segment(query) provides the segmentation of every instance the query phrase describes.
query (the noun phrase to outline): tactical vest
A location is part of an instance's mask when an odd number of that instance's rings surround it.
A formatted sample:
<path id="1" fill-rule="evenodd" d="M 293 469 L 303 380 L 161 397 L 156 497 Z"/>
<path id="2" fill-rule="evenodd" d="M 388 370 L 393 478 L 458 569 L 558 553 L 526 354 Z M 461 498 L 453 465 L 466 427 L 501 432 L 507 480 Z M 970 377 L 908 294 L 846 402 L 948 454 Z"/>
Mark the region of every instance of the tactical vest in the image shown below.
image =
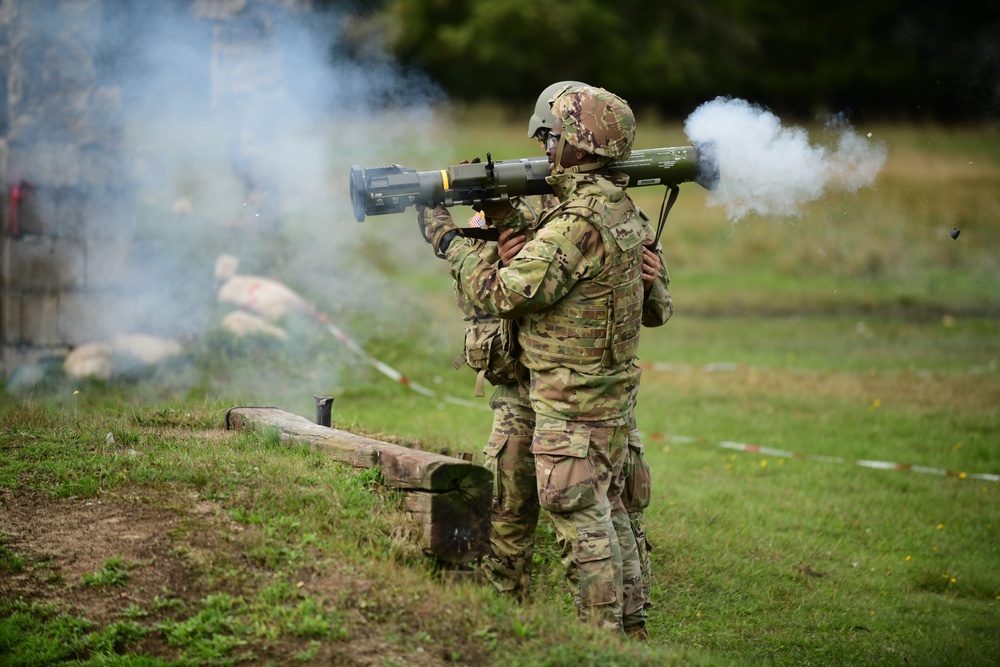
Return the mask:
<path id="1" fill-rule="evenodd" d="M 643 226 L 634 203 L 616 188 L 603 197 L 571 198 L 545 214 L 542 224 L 554 216 L 573 215 L 582 218 L 599 230 L 605 250 L 604 264 L 598 276 L 580 281 L 564 297 L 547 309 L 524 316 L 520 323 L 519 339 L 522 349 L 521 360 L 529 369 L 544 370 L 560 365 L 615 365 L 634 358 L 638 347 L 643 301 L 643 290 L 641 281 Z"/>

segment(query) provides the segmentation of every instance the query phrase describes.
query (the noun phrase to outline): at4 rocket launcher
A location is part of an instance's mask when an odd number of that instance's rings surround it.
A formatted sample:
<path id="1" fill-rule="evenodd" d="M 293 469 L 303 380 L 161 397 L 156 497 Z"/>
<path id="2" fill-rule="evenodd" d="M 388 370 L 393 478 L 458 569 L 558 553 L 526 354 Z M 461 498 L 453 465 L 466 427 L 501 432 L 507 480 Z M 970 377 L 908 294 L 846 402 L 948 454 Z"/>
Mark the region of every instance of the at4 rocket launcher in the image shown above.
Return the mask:
<path id="1" fill-rule="evenodd" d="M 550 174 L 550 165 L 546 157 L 539 157 L 494 161 L 488 153 L 486 161 L 454 165 L 441 170 L 420 172 L 397 164 L 365 168 L 352 166 L 350 174 L 350 189 L 353 212 L 357 222 L 363 222 L 366 216 L 399 213 L 411 205 L 480 206 L 485 203 L 502 202 L 514 197 L 552 193 L 551 187 L 545 180 Z M 694 182 L 709 190 L 716 189 L 720 176 L 717 154 L 714 143 L 706 142 L 698 145 L 634 150 L 628 159 L 610 165 L 609 170 L 628 176 L 628 188 L 655 185 L 666 185 L 675 198 L 678 185 L 685 182 Z"/>

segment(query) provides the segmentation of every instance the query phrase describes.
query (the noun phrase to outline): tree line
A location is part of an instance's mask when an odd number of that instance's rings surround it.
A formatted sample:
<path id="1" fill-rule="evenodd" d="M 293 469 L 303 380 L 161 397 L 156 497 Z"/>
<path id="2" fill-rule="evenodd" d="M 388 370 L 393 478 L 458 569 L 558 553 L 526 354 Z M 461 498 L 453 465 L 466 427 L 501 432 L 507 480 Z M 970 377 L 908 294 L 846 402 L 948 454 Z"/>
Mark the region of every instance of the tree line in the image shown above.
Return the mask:
<path id="1" fill-rule="evenodd" d="M 1000 110 L 1000 3 L 978 0 L 944 3 L 933 0 L 875 0 L 816 3 L 806 0 L 551 0 L 316 0 L 319 7 L 346 13 L 337 48 L 355 59 L 391 56 L 401 67 L 427 75 L 454 99 L 499 102 L 530 106 L 538 92 L 554 80 L 573 79 L 604 86 L 644 109 L 654 108 L 666 117 L 684 118 L 697 104 L 719 96 L 740 97 L 789 116 L 809 119 L 827 113 L 848 113 L 851 118 L 953 122 L 994 121 Z"/>

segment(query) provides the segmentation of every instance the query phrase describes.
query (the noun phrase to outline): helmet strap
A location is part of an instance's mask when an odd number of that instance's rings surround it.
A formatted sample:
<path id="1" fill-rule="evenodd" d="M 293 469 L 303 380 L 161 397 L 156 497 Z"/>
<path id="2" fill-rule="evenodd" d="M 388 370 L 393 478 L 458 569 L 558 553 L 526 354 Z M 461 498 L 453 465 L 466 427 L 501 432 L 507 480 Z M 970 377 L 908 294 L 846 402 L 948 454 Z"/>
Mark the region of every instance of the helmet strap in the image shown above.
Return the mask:
<path id="1" fill-rule="evenodd" d="M 553 174 L 559 174 L 564 173 L 565 170 L 561 163 L 566 143 L 564 134 L 560 134 L 553 165 L 551 172 Z"/>
<path id="2" fill-rule="evenodd" d="M 567 173 L 579 173 L 597 170 L 605 166 L 603 163 L 597 162 L 598 163 L 593 163 L 581 165 L 576 165 L 564 170 Z"/>
<path id="3" fill-rule="evenodd" d="M 597 170 L 607 165 L 601 162 L 573 166 L 568 168 L 562 166 L 562 157 L 567 144 L 565 134 L 560 134 L 559 143 L 557 147 L 554 164 L 552 171 L 553 174 L 569 173 L 573 174 Z"/>

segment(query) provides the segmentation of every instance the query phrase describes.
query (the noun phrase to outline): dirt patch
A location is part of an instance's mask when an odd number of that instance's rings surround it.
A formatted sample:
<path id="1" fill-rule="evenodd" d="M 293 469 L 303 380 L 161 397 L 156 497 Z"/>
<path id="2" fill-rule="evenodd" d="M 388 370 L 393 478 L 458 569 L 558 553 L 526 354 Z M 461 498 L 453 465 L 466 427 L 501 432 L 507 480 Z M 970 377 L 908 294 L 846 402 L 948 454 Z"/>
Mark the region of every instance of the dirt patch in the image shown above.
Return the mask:
<path id="1" fill-rule="evenodd" d="M 70 500 L 56 501 L 34 493 L 13 494 L 8 490 L 0 490 L 0 501 L 4 510 L 0 518 L 0 532 L 7 536 L 7 547 L 26 559 L 26 567 L 0 582 L 0 594 L 10 598 L 23 597 L 36 601 L 55 604 L 64 609 L 81 612 L 91 620 L 102 624 L 120 620 L 120 611 L 131 603 L 149 606 L 156 595 L 164 595 L 166 590 L 180 597 L 190 592 L 190 576 L 184 563 L 172 553 L 169 534 L 180 522 L 176 513 L 129 500 Z M 99 572 L 105 562 L 116 557 L 129 565 L 129 579 L 125 586 L 88 586 L 83 581 L 84 575 Z"/>
<path id="2" fill-rule="evenodd" d="M 24 568 L 0 576 L 0 598 L 55 605 L 58 610 L 87 618 L 101 626 L 126 619 L 129 608 L 138 607 L 150 614 L 139 619 L 148 629 L 165 620 L 182 620 L 197 612 L 205 596 L 222 592 L 252 600 L 259 584 L 270 581 L 270 571 L 255 569 L 243 549 L 255 529 L 232 522 L 217 504 L 198 499 L 191 491 L 176 489 L 153 496 L 124 494 L 96 499 L 56 499 L 36 493 L 0 489 L 0 536 L 5 549 L 23 558 Z M 441 637 L 443 614 L 453 611 L 413 604 L 399 581 L 389 586 L 348 565 L 324 563 L 322 568 L 306 568 L 297 574 L 300 593 L 327 601 L 341 612 L 347 639 L 317 641 L 284 635 L 276 640 L 255 640 L 250 648 L 256 657 L 241 664 L 345 665 L 367 667 L 395 664 L 431 667 L 453 664 L 458 654 L 460 663 L 486 664 L 483 650 L 461 639 L 471 633 L 458 631 L 451 637 Z M 97 574 L 108 560 L 117 559 L 130 565 L 125 585 L 87 586 L 83 576 Z M 180 653 L 167 645 L 162 634 L 153 630 L 137 651 L 174 660 Z M 218 572 L 221 558 L 240 568 L 240 577 L 227 581 L 202 576 L 206 571 Z M 456 631 L 465 621 L 460 610 L 454 610 Z"/>

